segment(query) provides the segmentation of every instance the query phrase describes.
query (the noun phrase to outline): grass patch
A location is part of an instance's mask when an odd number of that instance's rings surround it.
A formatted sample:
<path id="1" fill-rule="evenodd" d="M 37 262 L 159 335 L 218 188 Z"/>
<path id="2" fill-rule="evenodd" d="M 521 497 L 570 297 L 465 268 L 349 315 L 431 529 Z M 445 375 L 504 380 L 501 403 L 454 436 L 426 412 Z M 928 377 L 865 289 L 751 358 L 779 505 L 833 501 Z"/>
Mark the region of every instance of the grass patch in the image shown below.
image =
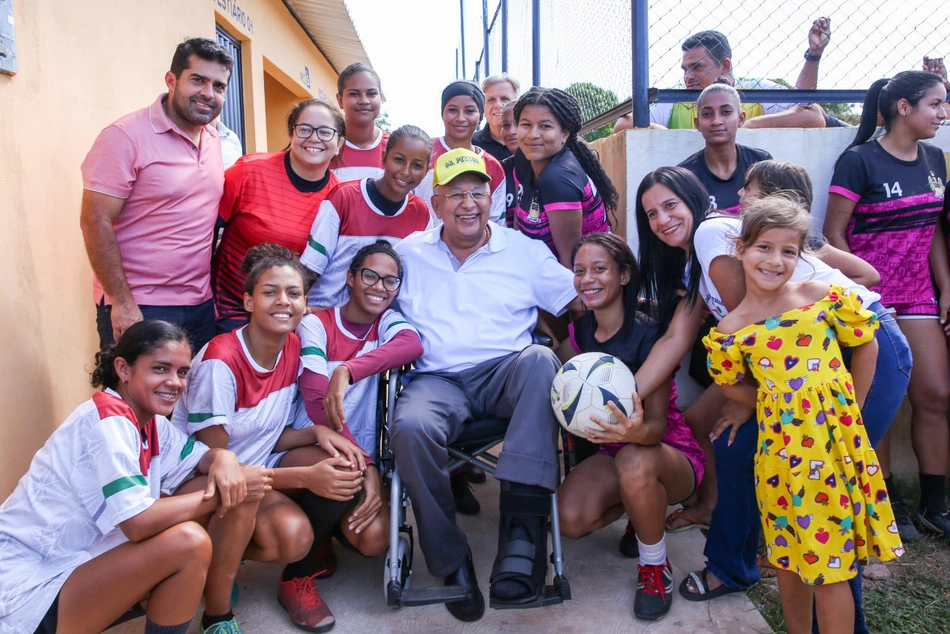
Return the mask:
<path id="1" fill-rule="evenodd" d="M 894 634 L 923 634 L 950 632 L 950 544 L 938 537 L 923 535 L 919 539 L 905 546 L 905 555 L 897 560 L 886 564 L 891 577 L 880 581 L 864 580 L 863 584 L 865 617 L 871 632 Z M 777 634 L 787 633 L 781 606 L 777 583 L 774 578 L 766 578 L 748 592 L 748 596 L 760 611 L 770 627 Z M 906 501 L 917 500 L 916 484 L 900 483 Z"/>

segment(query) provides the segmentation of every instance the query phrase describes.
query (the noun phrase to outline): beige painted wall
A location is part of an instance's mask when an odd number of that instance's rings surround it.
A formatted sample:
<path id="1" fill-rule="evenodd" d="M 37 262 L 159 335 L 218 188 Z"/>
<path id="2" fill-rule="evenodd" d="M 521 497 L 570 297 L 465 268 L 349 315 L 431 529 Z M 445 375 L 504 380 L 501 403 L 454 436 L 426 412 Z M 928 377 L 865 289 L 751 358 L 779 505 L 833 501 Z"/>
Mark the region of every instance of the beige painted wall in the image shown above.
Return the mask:
<path id="1" fill-rule="evenodd" d="M 266 115 L 266 134 L 267 144 L 264 150 L 270 152 L 278 152 L 283 150 L 289 142 L 286 123 L 287 116 L 296 104 L 303 98 L 293 93 L 273 75 L 264 70 L 264 88 Z"/>
<path id="2" fill-rule="evenodd" d="M 267 115 L 265 105 L 265 71 L 275 77 L 289 92 L 302 96 L 327 96 L 331 98 L 335 95 L 337 74 L 279 0 L 236 0 L 242 10 L 253 22 L 253 31 L 236 21 L 218 6 L 220 0 L 207 0 L 215 11 L 215 20 L 231 34 L 243 42 L 244 70 L 245 115 L 247 128 L 246 145 L 248 152 L 268 152 Z M 310 86 L 306 86 L 305 77 L 309 72 Z"/>
<path id="3" fill-rule="evenodd" d="M 118 117 L 149 104 L 164 90 L 163 78 L 176 45 L 188 36 L 214 37 L 216 19 L 244 42 L 245 104 L 249 151 L 267 150 L 264 78 L 265 56 L 297 94 L 335 94 L 336 74 L 279 0 L 236 0 L 253 22 L 253 33 L 221 13 L 217 0 L 164 0 L 160 2 L 78 2 L 71 0 L 13 0 L 20 71 L 14 76 L 0 75 L 0 253 L 0 286 L 6 290 L 0 308 L 0 500 L 5 499 L 27 468 L 32 455 L 68 414 L 91 393 L 86 373 L 97 344 L 90 272 L 78 224 L 81 189 L 80 164 L 99 131 Z M 302 72 L 309 67 L 311 89 L 303 85 Z"/>

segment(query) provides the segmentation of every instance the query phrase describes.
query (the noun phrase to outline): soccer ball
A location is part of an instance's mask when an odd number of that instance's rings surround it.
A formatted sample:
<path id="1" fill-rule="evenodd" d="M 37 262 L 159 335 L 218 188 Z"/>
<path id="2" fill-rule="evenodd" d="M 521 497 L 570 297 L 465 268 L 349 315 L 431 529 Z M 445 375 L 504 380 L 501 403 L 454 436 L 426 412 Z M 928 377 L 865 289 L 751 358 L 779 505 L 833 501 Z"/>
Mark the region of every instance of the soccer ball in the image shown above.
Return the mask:
<path id="1" fill-rule="evenodd" d="M 606 353 L 593 352 L 577 355 L 562 366 L 554 378 L 551 391 L 551 402 L 556 417 L 561 425 L 570 433 L 587 438 L 586 428 L 598 428 L 590 419 L 592 415 L 607 423 L 618 424 L 617 420 L 606 404 L 611 400 L 626 416 L 633 411 L 632 395 L 636 390 L 636 383 L 633 374 L 620 359 Z"/>

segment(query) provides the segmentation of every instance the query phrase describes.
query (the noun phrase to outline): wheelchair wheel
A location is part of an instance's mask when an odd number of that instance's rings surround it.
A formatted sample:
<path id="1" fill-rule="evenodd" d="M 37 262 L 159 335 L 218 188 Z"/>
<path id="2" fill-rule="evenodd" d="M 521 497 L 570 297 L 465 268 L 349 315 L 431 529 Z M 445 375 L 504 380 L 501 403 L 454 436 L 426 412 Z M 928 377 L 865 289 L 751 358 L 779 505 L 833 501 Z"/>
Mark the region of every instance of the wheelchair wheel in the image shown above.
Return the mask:
<path id="1" fill-rule="evenodd" d="M 401 607 L 403 591 L 408 589 L 411 572 L 412 546 L 408 537 L 400 534 L 397 547 L 396 558 L 396 577 L 397 581 L 393 581 L 389 564 L 391 563 L 391 548 L 387 553 L 386 560 L 388 564 L 384 572 L 384 593 L 389 606 L 397 608 Z"/>

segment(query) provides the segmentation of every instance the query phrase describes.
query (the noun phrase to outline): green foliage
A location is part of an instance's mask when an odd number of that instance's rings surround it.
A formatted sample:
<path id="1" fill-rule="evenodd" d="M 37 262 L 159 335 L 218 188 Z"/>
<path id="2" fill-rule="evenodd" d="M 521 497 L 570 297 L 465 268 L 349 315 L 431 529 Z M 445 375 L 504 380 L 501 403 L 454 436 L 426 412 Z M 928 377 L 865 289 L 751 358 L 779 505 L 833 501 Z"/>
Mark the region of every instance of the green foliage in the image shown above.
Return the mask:
<path id="1" fill-rule="evenodd" d="M 619 101 L 615 93 L 589 82 L 575 82 L 564 90 L 577 99 L 580 105 L 584 121 L 588 121 L 617 106 Z M 585 140 L 589 141 L 609 136 L 613 133 L 613 123 L 609 123 L 584 135 Z"/>
<path id="2" fill-rule="evenodd" d="M 392 132 L 392 125 L 389 119 L 388 113 L 382 110 L 375 121 L 375 125 L 387 134 Z"/>
<path id="3" fill-rule="evenodd" d="M 821 106 L 827 114 L 838 118 L 854 126 L 860 125 L 860 114 L 854 111 L 856 104 L 850 103 L 822 103 Z"/>

